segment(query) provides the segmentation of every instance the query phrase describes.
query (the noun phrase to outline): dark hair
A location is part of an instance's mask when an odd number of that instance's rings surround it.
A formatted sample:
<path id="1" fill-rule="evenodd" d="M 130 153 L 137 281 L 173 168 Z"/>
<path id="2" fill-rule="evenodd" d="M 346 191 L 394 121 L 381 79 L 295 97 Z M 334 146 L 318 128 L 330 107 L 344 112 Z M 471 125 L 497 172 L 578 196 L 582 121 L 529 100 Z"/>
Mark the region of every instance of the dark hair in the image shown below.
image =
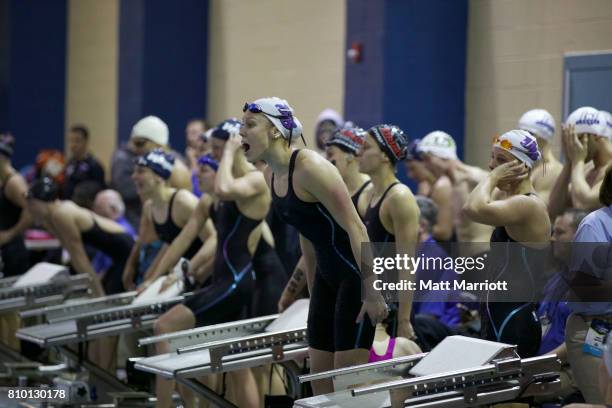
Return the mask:
<path id="1" fill-rule="evenodd" d="M 588 215 L 588 211 L 582 209 L 574 208 L 570 208 L 565 210 L 562 214 L 563 215 L 568 215 L 571 217 L 572 221 L 572 228 L 577 229 L 583 219 Z"/>
<path id="2" fill-rule="evenodd" d="M 49 202 L 56 200 L 59 196 L 59 190 L 58 186 L 51 178 L 47 177 L 41 177 L 43 178 L 36 179 L 30 186 L 28 193 L 28 198 L 32 198 L 40 200 L 40 201 Z"/>
<path id="3" fill-rule="evenodd" d="M 87 180 L 79 183 L 75 186 L 72 194 L 71 199 L 74 203 L 80 206 L 91 210 L 93 206 L 96 195 L 101 191 L 102 191 L 103 187 L 98 181 L 91 180 Z"/>
<path id="4" fill-rule="evenodd" d="M 187 126 L 191 125 L 193 123 L 200 123 L 203 127 L 205 132 L 208 128 L 208 125 L 205 119 L 201 118 L 193 118 L 187 122 Z"/>
<path id="5" fill-rule="evenodd" d="M 70 129 L 70 131 L 76 133 L 80 133 L 83 138 L 87 141 L 89 140 L 89 131 L 87 127 L 79 124 L 80 125 L 73 125 Z"/>
<path id="6" fill-rule="evenodd" d="M 602 184 L 600 188 L 599 197 L 600 203 L 604 206 L 608 206 L 612 205 L 612 164 L 608 165 Z"/>
<path id="7" fill-rule="evenodd" d="M 415 198 L 420 211 L 420 218 L 424 219 L 428 222 L 429 226 L 429 233 L 437 222 L 438 211 L 438 207 L 434 201 L 429 198 L 423 196 L 417 195 Z"/>

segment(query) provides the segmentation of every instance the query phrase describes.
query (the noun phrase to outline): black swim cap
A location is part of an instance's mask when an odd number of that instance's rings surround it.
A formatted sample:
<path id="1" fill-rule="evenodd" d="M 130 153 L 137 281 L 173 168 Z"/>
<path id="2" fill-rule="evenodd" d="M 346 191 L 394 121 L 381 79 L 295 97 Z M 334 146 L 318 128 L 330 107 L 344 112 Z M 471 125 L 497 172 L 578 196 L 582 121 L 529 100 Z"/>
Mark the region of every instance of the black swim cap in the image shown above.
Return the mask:
<path id="1" fill-rule="evenodd" d="M 37 199 L 46 202 L 51 202 L 55 200 L 59 197 L 59 190 L 58 186 L 51 178 L 47 177 L 43 177 L 43 178 L 35 180 L 31 185 L 28 192 L 28 198 Z"/>

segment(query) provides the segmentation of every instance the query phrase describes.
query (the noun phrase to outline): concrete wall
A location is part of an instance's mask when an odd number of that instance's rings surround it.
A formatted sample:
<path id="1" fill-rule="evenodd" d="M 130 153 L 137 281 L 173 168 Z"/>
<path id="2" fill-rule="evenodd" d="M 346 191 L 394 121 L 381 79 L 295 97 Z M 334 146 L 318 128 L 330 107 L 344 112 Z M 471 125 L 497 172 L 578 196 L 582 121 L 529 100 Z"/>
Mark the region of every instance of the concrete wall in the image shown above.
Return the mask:
<path id="1" fill-rule="evenodd" d="M 344 70 L 346 50 L 344 45 L 346 17 L 345 0 L 277 0 L 257 1 L 229 0 L 211 0 L 209 14 L 209 69 L 208 118 L 214 125 L 229 116 L 241 117 L 243 103 L 264 96 L 277 96 L 287 99 L 292 105 L 303 124 L 309 146 L 313 138 L 313 126 L 317 116 L 323 109 L 329 107 L 342 112 L 344 92 Z"/>
<path id="2" fill-rule="evenodd" d="M 515 127 L 519 117 L 525 111 L 532 108 L 544 108 L 552 113 L 558 124 L 561 119 L 563 84 L 563 54 L 570 51 L 612 50 L 612 0 L 470 0 L 468 31 L 468 50 L 466 96 L 466 135 L 465 142 L 466 160 L 470 163 L 485 166 L 488 160 L 491 138 L 495 135 Z M 559 141 L 557 133 L 556 146 Z"/>
<path id="3" fill-rule="evenodd" d="M 67 130 L 75 123 L 85 124 L 90 130 L 90 149 L 108 170 L 111 155 L 116 146 L 117 136 L 117 75 L 118 53 L 118 22 L 119 0 L 70 0 L 68 7 L 68 39 L 65 124 Z"/>

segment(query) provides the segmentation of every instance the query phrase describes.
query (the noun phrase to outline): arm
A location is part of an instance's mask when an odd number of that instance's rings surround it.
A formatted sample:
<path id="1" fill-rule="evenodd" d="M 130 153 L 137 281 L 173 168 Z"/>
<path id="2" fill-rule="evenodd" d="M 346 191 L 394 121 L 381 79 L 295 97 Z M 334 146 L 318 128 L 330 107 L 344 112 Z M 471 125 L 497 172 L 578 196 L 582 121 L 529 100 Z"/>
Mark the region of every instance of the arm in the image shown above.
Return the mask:
<path id="1" fill-rule="evenodd" d="M 476 222 L 489 225 L 510 225 L 515 224 L 531 216 L 534 210 L 533 201 L 527 197 L 522 195 L 513 196 L 505 200 L 495 201 L 491 198 L 495 187 L 502 178 L 506 178 L 527 177 L 527 173 L 515 174 L 524 165 L 510 162 L 499 166 L 491 172 L 489 176 L 477 186 L 468 197 L 463 209 L 464 213 L 471 219 Z"/>
<path id="2" fill-rule="evenodd" d="M 571 165 L 568 160 L 564 165 L 552 189 L 549 197 L 548 206 L 550 219 L 553 220 L 563 212 L 567 208 L 570 197 L 569 192 L 569 186 L 572 172 Z"/>
<path id="3" fill-rule="evenodd" d="M 452 236 L 454 223 L 453 219 L 452 204 L 452 187 L 449 180 L 445 178 L 445 181 L 434 188 L 431 198 L 438 206 L 438 211 L 437 222 L 433 227 L 432 234 L 435 239 L 443 241 L 450 240 Z"/>
<path id="4" fill-rule="evenodd" d="M 211 219 L 208 219 L 205 224 L 202 236 L 203 245 L 191 260 L 190 264 L 191 268 L 190 272 L 199 283 L 204 283 L 213 271 L 216 251 L 218 242 L 216 230 Z"/>
<path id="5" fill-rule="evenodd" d="M 599 190 L 603 181 L 603 180 L 596 184 L 591 188 L 588 184 L 585 178 L 585 170 L 583 161 L 579 161 L 572 164 L 571 173 L 571 196 L 573 207 L 589 210 L 597 209 L 600 205 L 599 200 Z"/>
<path id="6" fill-rule="evenodd" d="M 22 209 L 20 217 L 17 223 L 11 228 L 4 231 L 0 231 L 0 245 L 4 244 L 12 240 L 17 236 L 21 234 L 33 223 L 30 215 L 26 208 L 26 200 L 25 195 L 27 191 L 27 185 L 24 179 L 20 176 L 13 176 L 9 182 L 6 189 L 7 198 L 12 202 Z"/>
<path id="7" fill-rule="evenodd" d="M 234 133 L 230 137 L 226 143 L 216 176 L 215 183 L 215 194 L 222 200 L 226 200 L 239 201 L 248 199 L 266 190 L 266 182 L 262 173 L 258 171 L 249 172 L 242 177 L 236 178 L 233 175 L 232 170 L 237 152 L 241 147 L 241 138 L 238 134 Z"/>
<path id="8" fill-rule="evenodd" d="M 389 208 L 389 212 L 393 225 L 393 229 L 396 240 L 396 250 L 398 254 L 406 254 L 409 256 L 414 257 L 418 240 L 419 211 L 415 200 L 410 191 L 406 187 L 406 190 L 397 192 L 390 197 L 388 203 L 385 207 Z M 403 291 L 399 300 L 398 317 L 398 336 L 410 339 L 416 337 L 410 322 L 412 304 L 414 291 Z M 401 280 L 414 281 L 416 276 L 416 271 L 404 270 L 400 270 L 398 278 Z"/>
<path id="9" fill-rule="evenodd" d="M 124 288 L 128 291 L 133 290 L 136 288 L 134 281 L 136 275 L 136 271 L 138 263 L 141 246 L 140 240 L 137 239 L 132 247 L 128 260 L 126 262 L 122 276 L 122 280 Z"/>
<path id="10" fill-rule="evenodd" d="M 205 195 L 200 201 L 187 222 L 184 226 L 179 234 L 168 247 L 164 254 L 150 274 L 146 279 L 153 281 L 166 273 L 173 268 L 201 231 L 209 217 L 208 209 L 211 203 L 211 199 L 209 195 Z"/>
<path id="11" fill-rule="evenodd" d="M 60 208 L 56 213 L 51 215 L 53 226 L 62 245 L 68 252 L 70 256 L 70 261 L 73 268 L 79 273 L 85 273 L 90 277 L 93 287 L 93 292 L 95 296 L 103 296 L 104 292 L 101 283 L 94 270 L 88 258 L 83 245 L 80 231 L 74 219 L 67 209 Z"/>
<path id="12" fill-rule="evenodd" d="M 303 255 L 298 262 L 291 277 L 282 294 L 278 303 L 278 309 L 281 313 L 291 305 L 295 301 L 306 285 L 307 278 L 305 270 L 305 261 Z"/>

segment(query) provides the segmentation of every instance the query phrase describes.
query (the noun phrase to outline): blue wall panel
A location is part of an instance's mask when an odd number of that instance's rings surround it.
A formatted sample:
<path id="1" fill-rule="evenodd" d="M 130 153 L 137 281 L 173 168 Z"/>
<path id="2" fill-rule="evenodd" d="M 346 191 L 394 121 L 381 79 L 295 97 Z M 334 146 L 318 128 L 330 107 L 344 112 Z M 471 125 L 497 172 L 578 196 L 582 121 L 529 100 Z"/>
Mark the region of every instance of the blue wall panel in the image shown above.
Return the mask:
<path id="1" fill-rule="evenodd" d="M 412 138 L 420 138 L 430 131 L 438 129 L 450 133 L 457 141 L 459 157 L 463 156 L 465 106 L 464 102 L 467 41 L 467 21 L 468 5 L 467 0 L 389 0 L 370 2 L 359 0 L 347 0 L 347 45 L 357 40 L 364 43 L 364 61 L 358 65 L 347 61 L 345 97 L 345 117 L 350 118 L 368 118 L 362 125 L 367 126 L 377 123 L 392 123 L 398 125 Z M 370 54 L 368 45 L 381 47 L 375 51 L 375 58 Z M 400 166 L 399 177 L 406 181 L 402 166 Z M 363 15 L 368 16 L 364 23 Z"/>
<path id="2" fill-rule="evenodd" d="M 141 117 L 152 114 L 160 117 L 169 125 L 171 146 L 179 151 L 185 150 L 184 129 L 187 121 L 195 117 L 203 117 L 206 112 L 208 45 L 208 1 L 196 0 L 182 0 L 178 2 L 169 2 L 165 0 L 151 0 L 143 1 L 121 0 L 120 65 L 119 133 L 121 141 L 129 138 L 131 127 Z"/>
<path id="3" fill-rule="evenodd" d="M 65 98 L 66 81 L 67 5 L 66 0 L 32 0 L 26 1 L 10 0 L 9 8 L 8 91 L 5 95 L 6 126 L 16 137 L 17 143 L 14 161 L 16 166 L 22 166 L 33 161 L 40 148 L 54 148 L 63 150 L 64 140 Z"/>

